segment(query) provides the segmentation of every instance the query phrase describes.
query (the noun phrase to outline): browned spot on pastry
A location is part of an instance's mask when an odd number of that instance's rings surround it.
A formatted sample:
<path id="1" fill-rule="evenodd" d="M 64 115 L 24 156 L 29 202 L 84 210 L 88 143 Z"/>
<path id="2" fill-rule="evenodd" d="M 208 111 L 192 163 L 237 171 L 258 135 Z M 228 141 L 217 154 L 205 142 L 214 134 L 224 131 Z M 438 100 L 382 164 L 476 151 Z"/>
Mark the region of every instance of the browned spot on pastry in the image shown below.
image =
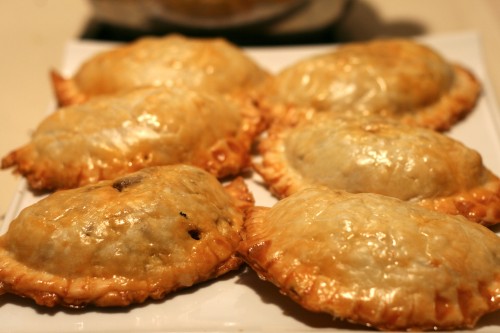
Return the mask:
<path id="1" fill-rule="evenodd" d="M 248 255 L 258 259 L 264 258 L 264 257 L 268 250 L 271 245 L 271 241 L 261 241 L 248 248 Z"/>
<path id="2" fill-rule="evenodd" d="M 435 315 L 437 320 L 441 320 L 449 315 L 451 307 L 450 301 L 444 297 L 436 293 L 435 298 Z"/>
<path id="3" fill-rule="evenodd" d="M 138 183 L 142 180 L 142 177 L 125 177 L 127 178 L 122 178 L 115 181 L 111 186 L 120 192 L 121 192 L 126 188 Z"/>
<path id="4" fill-rule="evenodd" d="M 50 73 L 52 85 L 54 90 L 55 96 L 58 102 L 59 106 L 66 106 L 75 104 L 79 104 L 85 101 L 87 98 L 80 90 L 73 80 L 67 79 L 65 78 L 55 70 L 52 70 Z"/>
<path id="5" fill-rule="evenodd" d="M 226 186 L 225 184 L 225 189 L 228 194 L 235 200 L 239 209 L 245 213 L 249 209 L 254 206 L 254 199 L 253 195 L 246 186 L 244 179 L 242 177 L 238 177 Z"/>
<path id="6" fill-rule="evenodd" d="M 460 310 L 463 316 L 467 318 L 471 316 L 470 310 L 473 309 L 474 296 L 471 290 L 463 290 L 459 289 L 458 291 L 457 289 L 458 302 Z"/>

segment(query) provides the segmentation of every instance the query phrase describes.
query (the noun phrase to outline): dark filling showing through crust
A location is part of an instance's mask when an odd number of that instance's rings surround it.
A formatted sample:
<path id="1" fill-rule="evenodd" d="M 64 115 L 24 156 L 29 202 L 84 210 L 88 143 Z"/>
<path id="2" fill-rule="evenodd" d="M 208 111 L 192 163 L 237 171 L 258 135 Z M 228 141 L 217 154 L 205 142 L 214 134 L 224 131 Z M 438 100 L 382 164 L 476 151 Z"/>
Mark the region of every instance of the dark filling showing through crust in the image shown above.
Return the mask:
<path id="1" fill-rule="evenodd" d="M 188 230 L 188 233 L 191 238 L 195 240 L 199 240 L 201 239 L 201 235 L 200 230 L 196 229 L 192 229 Z"/>
<path id="2" fill-rule="evenodd" d="M 142 179 L 142 177 L 136 177 L 128 177 L 116 180 L 111 186 L 120 192 L 121 192 L 126 188 L 136 184 L 140 183 Z"/>

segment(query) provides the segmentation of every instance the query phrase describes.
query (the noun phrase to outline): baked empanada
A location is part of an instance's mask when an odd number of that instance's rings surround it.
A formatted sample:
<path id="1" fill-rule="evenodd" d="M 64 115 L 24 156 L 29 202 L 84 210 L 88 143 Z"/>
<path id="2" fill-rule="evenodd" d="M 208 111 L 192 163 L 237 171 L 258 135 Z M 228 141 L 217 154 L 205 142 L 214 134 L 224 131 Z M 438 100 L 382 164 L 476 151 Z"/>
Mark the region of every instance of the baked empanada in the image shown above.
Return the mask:
<path id="1" fill-rule="evenodd" d="M 56 72 L 52 73 L 53 85 L 56 97 L 60 105 L 68 105 L 82 102 L 93 96 L 122 92 L 143 86 L 184 86 L 191 89 L 201 89 L 219 93 L 251 89 L 270 75 L 239 48 L 223 39 L 205 39 L 189 38 L 179 35 L 173 34 L 162 37 L 145 37 L 128 44 L 117 46 L 109 51 L 105 51 L 94 56 L 81 65 L 77 72 L 70 78 L 65 78 Z"/>
<path id="2" fill-rule="evenodd" d="M 148 298 L 161 299 L 169 292 L 217 277 L 240 266 L 242 260 L 236 256 L 235 249 L 239 243 L 244 211 L 253 205 L 253 199 L 242 179 L 238 178 L 225 189 L 212 175 L 198 168 L 184 165 L 147 168 L 126 176 L 75 189 L 56 192 L 23 210 L 0 239 L 0 293 L 11 293 L 34 299 L 38 304 L 48 306 L 60 305 L 80 307 L 90 304 L 101 306 L 122 306 L 142 302 Z"/>
<path id="3" fill-rule="evenodd" d="M 465 218 L 436 212 L 393 198 L 369 193 L 353 194 L 341 191 L 332 191 L 325 187 L 311 187 L 284 199 L 271 208 L 257 207 L 251 210 L 244 224 L 243 240 L 238 250 L 260 277 L 274 283 L 284 293 L 308 310 L 329 313 L 335 317 L 385 330 L 443 330 L 462 327 L 473 327 L 480 316 L 500 309 L 500 238 L 490 230 Z"/>
<path id="4" fill-rule="evenodd" d="M 254 137 L 260 130 L 260 113 L 249 100 L 223 95 L 180 88 L 149 87 L 111 96 L 96 97 L 84 103 L 59 109 L 47 117 L 37 128 L 28 144 L 12 152 L 2 159 L 2 168 L 15 167 L 18 172 L 25 176 L 33 189 L 48 190 L 76 187 L 104 179 L 110 179 L 148 166 L 184 163 L 199 166 L 219 177 L 237 174 L 249 163 L 249 150 Z"/>
<path id="5" fill-rule="evenodd" d="M 369 192 L 381 194 L 417 203 L 428 208 L 452 214 L 461 214 L 474 221 L 487 225 L 500 223 L 500 179 L 483 165 L 481 156 L 478 152 L 443 134 L 426 128 L 402 124 L 396 121 L 379 117 L 336 117 L 332 114 L 317 114 L 306 120 L 302 120 L 295 126 L 273 126 L 269 131 L 268 136 L 261 141 L 259 149 L 263 159 L 253 165 L 274 194 L 281 198 L 289 195 L 305 187 L 316 184 L 355 193 L 362 192 Z"/>
<path id="6" fill-rule="evenodd" d="M 332 51 L 304 59 L 289 66 L 270 79 L 263 89 L 262 107 L 279 119 L 290 108 L 307 108 L 322 112 L 333 112 L 338 114 L 353 113 L 358 115 L 375 114 L 396 118 L 403 122 L 440 130 L 446 130 L 473 109 L 480 91 L 480 84 L 473 74 L 461 65 L 449 63 L 434 50 L 410 40 L 398 39 L 381 40 L 345 44 Z"/>

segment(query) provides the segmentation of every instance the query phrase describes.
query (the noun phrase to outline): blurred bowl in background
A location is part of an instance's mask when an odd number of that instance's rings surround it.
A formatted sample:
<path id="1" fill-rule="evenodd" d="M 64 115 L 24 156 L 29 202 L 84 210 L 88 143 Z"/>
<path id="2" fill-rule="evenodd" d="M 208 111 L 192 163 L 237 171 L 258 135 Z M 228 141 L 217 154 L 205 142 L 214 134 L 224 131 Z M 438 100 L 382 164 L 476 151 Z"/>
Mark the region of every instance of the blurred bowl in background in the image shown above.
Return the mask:
<path id="1" fill-rule="evenodd" d="M 169 31 L 196 31 L 202 34 L 219 33 L 241 31 L 249 32 L 254 31 L 268 35 L 287 35 L 320 30 L 332 24 L 341 17 L 349 0 L 89 0 L 92 6 L 94 14 L 94 19 L 100 22 L 118 27 L 153 33 L 159 33 Z"/>

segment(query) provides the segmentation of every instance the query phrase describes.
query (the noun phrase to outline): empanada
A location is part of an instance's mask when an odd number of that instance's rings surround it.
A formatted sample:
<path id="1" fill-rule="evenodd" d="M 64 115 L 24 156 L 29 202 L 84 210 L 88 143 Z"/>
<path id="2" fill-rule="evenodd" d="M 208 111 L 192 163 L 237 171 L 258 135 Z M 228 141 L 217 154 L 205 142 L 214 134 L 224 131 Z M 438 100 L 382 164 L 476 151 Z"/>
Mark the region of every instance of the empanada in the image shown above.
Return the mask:
<path id="1" fill-rule="evenodd" d="M 290 108 L 304 108 L 322 112 L 333 112 L 338 114 L 351 113 L 358 115 L 375 114 L 398 119 L 403 122 L 440 130 L 446 130 L 473 109 L 480 91 L 480 84 L 473 74 L 462 66 L 450 63 L 436 52 L 430 48 L 410 40 L 400 39 L 383 39 L 374 41 L 345 44 L 332 51 L 303 59 L 282 70 L 264 86 L 261 103 L 262 107 L 275 118 L 280 118 Z"/>
<path id="2" fill-rule="evenodd" d="M 500 309 L 500 238 L 490 230 L 465 218 L 436 212 L 393 198 L 369 193 L 353 194 L 321 187 L 311 187 L 279 201 L 273 208 L 255 207 L 244 222 L 243 240 L 238 250 L 260 277 L 277 285 L 283 293 L 311 311 L 329 313 L 335 317 L 385 330 L 443 330 L 462 327 L 473 327 L 480 316 Z"/>
<path id="3" fill-rule="evenodd" d="M 80 307 L 90 304 L 101 306 L 123 306 L 144 301 L 148 298 L 161 299 L 169 292 L 217 277 L 240 266 L 242 260 L 234 254 L 239 241 L 244 211 L 253 205 L 253 198 L 240 177 L 225 189 L 213 176 L 198 168 L 184 165 L 147 168 L 120 178 L 75 189 L 56 192 L 24 210 L 12 221 L 8 231 L 0 239 L 0 293 L 11 293 L 34 299 L 39 305 L 52 306 L 59 304 L 72 307 Z"/>
<path id="4" fill-rule="evenodd" d="M 76 187 L 104 179 L 111 179 L 147 166 L 183 163 L 199 166 L 219 177 L 237 174 L 249 163 L 249 150 L 254 137 L 260 131 L 260 113 L 249 100 L 223 95 L 180 88 L 149 87 L 111 96 L 96 97 L 84 103 L 59 109 L 47 117 L 37 128 L 28 144 L 12 152 L 1 160 L 3 169 L 14 166 L 18 172 L 25 176 L 33 189 L 49 190 Z"/>
<path id="5" fill-rule="evenodd" d="M 219 93 L 235 91 L 245 91 L 252 88 L 270 75 L 239 48 L 223 39 L 206 39 L 188 38 L 181 35 L 173 34 L 162 37 L 144 37 L 128 44 L 117 46 L 110 50 L 102 52 L 92 57 L 80 66 L 77 72 L 70 78 L 65 78 L 56 72 L 52 73 L 53 86 L 59 105 L 68 105 L 82 102 L 94 96 L 117 93 L 144 86 L 184 86 L 191 89 L 201 89 Z"/>
<path id="6" fill-rule="evenodd" d="M 302 120 L 295 126 L 273 126 L 258 147 L 263 159 L 255 163 L 255 168 L 275 195 L 281 198 L 289 195 L 305 187 L 316 184 L 355 193 L 368 192 L 382 194 L 417 203 L 428 208 L 452 214 L 461 214 L 474 221 L 487 225 L 500 223 L 500 179 L 483 165 L 481 156 L 478 152 L 443 134 L 426 128 L 402 124 L 394 120 L 377 117 L 336 117 L 332 114 L 324 113 L 315 115 L 306 121 Z"/>

